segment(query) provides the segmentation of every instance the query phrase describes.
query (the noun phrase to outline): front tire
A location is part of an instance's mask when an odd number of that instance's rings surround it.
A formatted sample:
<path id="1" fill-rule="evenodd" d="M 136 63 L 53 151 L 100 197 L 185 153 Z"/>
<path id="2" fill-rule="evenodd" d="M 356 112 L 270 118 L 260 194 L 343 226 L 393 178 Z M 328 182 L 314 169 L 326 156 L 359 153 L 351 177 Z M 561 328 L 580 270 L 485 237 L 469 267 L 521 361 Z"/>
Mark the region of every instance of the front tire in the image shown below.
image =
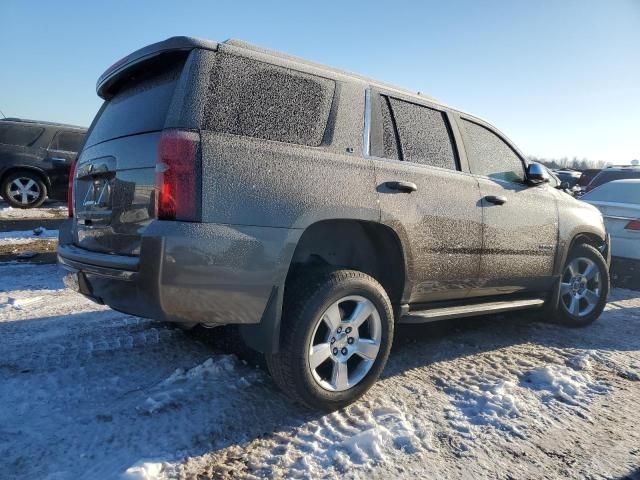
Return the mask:
<path id="1" fill-rule="evenodd" d="M 0 187 L 0 192 L 5 201 L 12 207 L 25 209 L 39 207 L 45 200 L 47 196 L 47 188 L 45 183 L 38 174 L 28 171 L 20 171 L 8 175 L 3 181 Z"/>
<path id="2" fill-rule="evenodd" d="M 266 355 L 267 365 L 276 384 L 293 399 L 313 409 L 331 411 L 344 407 L 361 397 L 375 382 L 386 364 L 392 341 L 394 324 L 391 303 L 383 287 L 373 278 L 361 272 L 352 270 L 333 270 L 316 272 L 298 277 L 286 291 L 280 335 L 280 348 L 277 354 Z"/>
<path id="3" fill-rule="evenodd" d="M 552 318 L 558 323 L 573 327 L 579 327 L 591 324 L 600 316 L 606 304 L 609 291 L 610 280 L 608 265 L 598 250 L 589 244 L 581 244 L 574 247 L 567 258 L 562 274 L 559 287 L 558 303 L 552 312 Z"/>

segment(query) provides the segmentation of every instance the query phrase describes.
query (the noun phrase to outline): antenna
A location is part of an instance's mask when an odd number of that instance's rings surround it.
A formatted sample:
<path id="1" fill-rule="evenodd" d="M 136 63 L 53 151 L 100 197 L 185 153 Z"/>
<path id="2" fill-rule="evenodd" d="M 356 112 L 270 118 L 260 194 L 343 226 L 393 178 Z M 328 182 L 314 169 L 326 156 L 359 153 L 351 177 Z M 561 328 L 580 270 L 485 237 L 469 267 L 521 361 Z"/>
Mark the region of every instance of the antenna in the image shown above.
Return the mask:
<path id="1" fill-rule="evenodd" d="M 2 118 L 6 118 L 6 114 L 5 116 L 4 113 L 1 111 L 3 110 L 0 110 L 0 114 L 4 117 Z"/>

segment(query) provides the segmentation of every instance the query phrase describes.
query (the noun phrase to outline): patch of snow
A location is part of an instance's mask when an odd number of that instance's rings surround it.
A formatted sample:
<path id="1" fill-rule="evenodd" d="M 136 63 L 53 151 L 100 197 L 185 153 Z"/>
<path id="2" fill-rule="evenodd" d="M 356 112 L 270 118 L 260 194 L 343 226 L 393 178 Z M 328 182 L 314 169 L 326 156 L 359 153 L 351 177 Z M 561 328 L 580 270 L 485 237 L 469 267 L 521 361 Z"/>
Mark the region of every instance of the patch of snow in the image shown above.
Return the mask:
<path id="1" fill-rule="evenodd" d="M 33 230 L 19 231 L 0 232 L 0 245 L 12 245 L 25 244 L 40 240 L 58 240 L 58 230 L 48 230 L 42 227 L 39 227 Z"/>
<path id="2" fill-rule="evenodd" d="M 167 477 L 164 473 L 166 462 L 141 461 L 128 468 L 122 476 L 123 479 L 130 480 L 161 480 Z"/>
<path id="3" fill-rule="evenodd" d="M 68 209 L 66 205 L 56 205 L 52 206 L 28 209 L 22 209 L 5 206 L 0 209 L 0 219 L 44 219 L 63 218 L 66 216 Z"/>
<path id="4" fill-rule="evenodd" d="M 559 365 L 548 365 L 524 373 L 521 378 L 521 385 L 527 388 L 537 391 L 542 401 L 547 402 L 553 399 L 575 406 L 585 406 L 586 404 L 594 394 L 606 392 L 606 387 L 596 384 L 587 373 L 579 372 L 567 366 Z M 580 359 L 582 368 L 587 365 L 585 359 Z"/>

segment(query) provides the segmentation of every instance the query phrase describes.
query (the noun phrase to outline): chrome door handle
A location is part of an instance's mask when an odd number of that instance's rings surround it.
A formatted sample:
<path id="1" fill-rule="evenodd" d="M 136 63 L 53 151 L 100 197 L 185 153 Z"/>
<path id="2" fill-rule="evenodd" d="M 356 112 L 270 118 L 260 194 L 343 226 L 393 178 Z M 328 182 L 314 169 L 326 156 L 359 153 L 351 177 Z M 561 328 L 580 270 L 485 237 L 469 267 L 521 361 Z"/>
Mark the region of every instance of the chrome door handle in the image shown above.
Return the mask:
<path id="1" fill-rule="evenodd" d="M 60 157 L 50 157 L 49 160 L 53 162 L 60 163 L 65 163 L 68 161 L 64 158 Z"/>

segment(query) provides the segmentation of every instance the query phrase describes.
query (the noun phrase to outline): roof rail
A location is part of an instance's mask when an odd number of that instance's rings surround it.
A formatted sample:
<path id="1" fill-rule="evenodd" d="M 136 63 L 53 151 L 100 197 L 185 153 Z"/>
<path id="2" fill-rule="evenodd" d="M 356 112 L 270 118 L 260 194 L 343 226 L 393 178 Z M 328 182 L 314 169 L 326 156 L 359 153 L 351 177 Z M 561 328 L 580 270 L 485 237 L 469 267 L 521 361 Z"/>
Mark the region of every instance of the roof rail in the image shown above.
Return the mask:
<path id="1" fill-rule="evenodd" d="M 605 168 L 611 168 L 630 169 L 640 169 L 640 165 L 626 164 L 622 165 L 610 165 Z"/>

